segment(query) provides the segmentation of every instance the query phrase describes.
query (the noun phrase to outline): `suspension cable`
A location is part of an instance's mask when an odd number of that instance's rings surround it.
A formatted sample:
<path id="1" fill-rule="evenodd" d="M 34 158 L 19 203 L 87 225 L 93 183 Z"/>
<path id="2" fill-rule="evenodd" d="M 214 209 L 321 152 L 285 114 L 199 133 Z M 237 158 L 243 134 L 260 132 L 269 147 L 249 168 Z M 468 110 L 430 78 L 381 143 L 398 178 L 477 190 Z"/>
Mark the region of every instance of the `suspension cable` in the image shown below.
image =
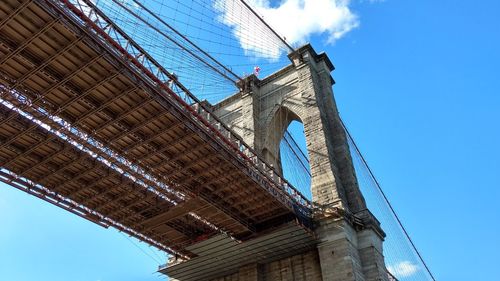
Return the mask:
<path id="1" fill-rule="evenodd" d="M 411 246 L 424 266 L 426 270 L 432 279 L 433 281 L 437 281 L 436 280 L 430 270 L 419 251 L 418 250 L 415 245 L 406 229 L 403 225 L 400 219 L 396 213 L 393 207 L 385 193 L 382 189 L 379 183 L 364 157 L 358 147 L 353 138 L 342 119 L 340 119 L 340 122 L 349 139 L 353 145 L 353 147 L 356 153 L 360 158 L 363 164 L 367 170 L 371 179 L 372 179 L 376 187 L 383 197 L 384 200 L 388 206 L 393 216 L 395 217 L 398 224 L 401 228 L 405 236 L 408 240 L 410 242 Z"/>
<path id="2" fill-rule="evenodd" d="M 307 163 L 304 163 L 299 155 L 299 154 L 307 159 L 303 152 L 299 147 L 292 135 L 286 129 L 285 133 L 285 137 L 283 139 L 293 154 L 300 164 L 304 169 L 309 176 L 310 177 L 311 177 L 311 173 L 306 164 Z M 295 151 L 299 149 L 299 152 Z M 291 140 L 289 142 L 288 138 L 289 139 Z"/>
<path id="3" fill-rule="evenodd" d="M 265 21 L 264 21 L 262 17 L 258 15 L 256 11 L 248 4 L 243 0 L 240 0 L 240 2 L 254 14 L 273 34 L 278 38 L 279 38 L 282 43 L 288 48 L 290 52 L 293 52 L 294 50 L 291 45 L 288 44 L 272 27 Z"/>
<path id="4" fill-rule="evenodd" d="M 154 30 L 173 43 L 180 48 L 206 65 L 213 70 L 218 73 L 225 78 L 235 83 L 237 82 L 229 77 L 224 73 L 193 52 L 172 38 L 164 32 L 160 30 L 144 19 L 140 16 L 138 15 L 128 7 L 124 5 L 121 1 L 117 0 L 112 0 L 113 2 L 125 10 L 129 13 L 136 18 L 141 21 L 149 27 Z"/>
<path id="5" fill-rule="evenodd" d="M 166 26 L 176 34 L 194 47 L 195 49 L 199 51 L 225 70 L 226 71 L 232 75 L 236 80 L 241 80 L 241 77 L 240 77 L 231 70 L 221 63 L 208 53 L 197 45 L 184 35 L 179 32 L 179 31 L 169 24 L 164 20 L 154 13 L 148 8 L 143 5 L 143 4 L 136 0 L 132 0 L 132 1 L 151 15 L 160 22 Z M 228 77 L 224 75 L 225 78 L 230 78 Z M 235 82 L 234 80 L 230 79 L 231 81 Z"/>

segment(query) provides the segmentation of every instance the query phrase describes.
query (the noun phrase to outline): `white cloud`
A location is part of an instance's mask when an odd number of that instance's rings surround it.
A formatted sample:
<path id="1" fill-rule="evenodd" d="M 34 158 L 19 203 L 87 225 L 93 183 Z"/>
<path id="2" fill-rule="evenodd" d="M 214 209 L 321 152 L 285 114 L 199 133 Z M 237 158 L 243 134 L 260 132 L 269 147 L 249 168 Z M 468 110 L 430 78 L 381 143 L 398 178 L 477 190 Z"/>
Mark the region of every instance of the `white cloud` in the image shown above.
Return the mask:
<path id="1" fill-rule="evenodd" d="M 390 265 L 386 268 L 395 276 L 400 279 L 411 276 L 417 272 L 418 270 L 418 266 L 409 261 L 403 261 L 394 265 Z"/>
<path id="2" fill-rule="evenodd" d="M 359 25 L 358 17 L 349 8 L 350 0 L 281 0 L 278 6 L 271 6 L 270 0 L 246 0 L 250 5 L 255 8 L 258 14 L 262 15 L 267 23 L 271 26 L 291 44 L 296 45 L 304 43 L 309 39 L 311 35 L 324 34 L 328 43 L 334 42 Z M 269 43 L 267 45 L 258 41 L 263 40 L 262 35 L 257 27 L 248 26 L 256 23 L 251 21 L 246 21 L 240 17 L 236 16 L 234 11 L 235 7 L 231 0 L 216 0 L 214 5 L 222 14 L 219 20 L 225 24 L 233 28 L 233 32 L 240 42 L 241 47 L 246 51 L 261 57 L 275 58 L 281 54 L 278 45 Z"/>

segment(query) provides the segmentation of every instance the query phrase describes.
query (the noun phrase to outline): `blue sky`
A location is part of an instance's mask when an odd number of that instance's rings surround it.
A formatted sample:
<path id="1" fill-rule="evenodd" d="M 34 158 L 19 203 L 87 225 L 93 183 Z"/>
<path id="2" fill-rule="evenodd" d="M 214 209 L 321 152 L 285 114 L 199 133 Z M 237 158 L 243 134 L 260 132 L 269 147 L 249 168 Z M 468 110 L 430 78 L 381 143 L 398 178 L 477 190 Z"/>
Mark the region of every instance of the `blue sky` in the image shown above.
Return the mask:
<path id="1" fill-rule="evenodd" d="M 407 1 L 387 0 L 383 1 L 352 1 L 348 8 L 357 16 L 358 24 L 333 43 L 327 43 L 329 34 L 310 35 L 309 39 L 317 51 L 326 50 L 336 67 L 333 75 L 337 83 L 334 90 L 341 115 L 405 225 L 438 280 L 472 280 L 493 281 L 500 280 L 497 252 L 500 248 L 500 170 L 500 130 L 498 124 L 500 120 L 500 38 L 499 1 Z M 80 280 L 84 281 L 141 280 L 159 280 L 163 278 L 154 273 L 159 262 L 163 262 L 165 255 L 111 229 L 104 229 L 5 185 L 0 184 L 0 280 Z"/>
<path id="2" fill-rule="evenodd" d="M 495 11 L 499 11 L 500 3 L 493 1 L 389 1 L 356 5 L 352 8 L 360 15 L 360 26 L 327 49 L 337 69 L 333 74 L 337 82 L 334 88 L 341 113 L 368 161 L 413 238 L 438 280 L 500 280 L 500 273 L 495 252 L 500 248 L 500 212 L 498 208 L 500 200 L 499 142 L 500 101 L 498 81 L 500 74 L 498 67 L 500 60 L 500 40 L 499 21 Z"/>

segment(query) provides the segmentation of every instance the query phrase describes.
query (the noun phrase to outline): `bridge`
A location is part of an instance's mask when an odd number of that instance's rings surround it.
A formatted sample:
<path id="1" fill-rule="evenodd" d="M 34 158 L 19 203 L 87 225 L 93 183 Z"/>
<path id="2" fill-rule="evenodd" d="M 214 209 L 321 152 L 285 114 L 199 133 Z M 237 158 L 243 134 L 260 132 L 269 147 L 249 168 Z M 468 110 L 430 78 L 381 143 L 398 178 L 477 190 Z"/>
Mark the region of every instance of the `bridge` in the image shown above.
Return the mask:
<path id="1" fill-rule="evenodd" d="M 291 50 L 288 56 L 290 64 L 262 80 L 253 75 L 242 78 L 235 76 L 229 68 L 218 72 L 230 80 L 234 78 L 240 92 L 216 104 L 200 100 L 164 65 L 159 62 L 92 1 L 46 0 L 6 0 L 0 6 L 0 180 L 12 186 L 104 227 L 113 227 L 170 254 L 173 258 L 159 271 L 179 280 L 206 280 L 220 278 L 239 280 L 261 280 L 284 270 L 288 275 L 279 280 L 386 280 L 395 279 L 385 266 L 382 242 L 386 236 L 380 223 L 368 209 L 358 183 L 351 153 L 354 146 L 337 112 L 331 88 L 333 81 L 329 73 L 335 68 L 326 54 L 318 54 L 308 45 Z M 283 177 L 279 145 L 287 127 L 294 119 L 302 122 L 307 136 L 314 203 Z M 115 4 L 135 15 L 122 1 L 112 0 Z M 205 57 L 216 60 L 200 49 Z"/>

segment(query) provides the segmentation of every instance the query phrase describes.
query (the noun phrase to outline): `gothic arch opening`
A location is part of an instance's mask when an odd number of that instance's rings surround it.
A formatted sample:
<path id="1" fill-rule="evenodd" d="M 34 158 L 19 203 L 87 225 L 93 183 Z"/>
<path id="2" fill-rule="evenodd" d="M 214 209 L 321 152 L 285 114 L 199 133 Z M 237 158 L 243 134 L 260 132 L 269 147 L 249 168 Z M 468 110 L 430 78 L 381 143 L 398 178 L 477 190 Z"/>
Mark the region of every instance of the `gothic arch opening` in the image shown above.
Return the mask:
<path id="1" fill-rule="evenodd" d="M 303 123 L 293 120 L 285 131 L 280 143 L 280 158 L 283 176 L 296 188 L 309 199 L 312 199 L 311 188 L 311 175 L 308 155 L 307 150 Z"/>
<path id="2" fill-rule="evenodd" d="M 308 198 L 311 199 L 311 178 L 308 153 L 307 154 L 306 141 L 302 121 L 298 115 L 285 106 L 280 106 L 275 109 L 272 119 L 268 122 L 265 143 L 262 153 L 266 160 L 271 164 L 295 187 Z"/>

